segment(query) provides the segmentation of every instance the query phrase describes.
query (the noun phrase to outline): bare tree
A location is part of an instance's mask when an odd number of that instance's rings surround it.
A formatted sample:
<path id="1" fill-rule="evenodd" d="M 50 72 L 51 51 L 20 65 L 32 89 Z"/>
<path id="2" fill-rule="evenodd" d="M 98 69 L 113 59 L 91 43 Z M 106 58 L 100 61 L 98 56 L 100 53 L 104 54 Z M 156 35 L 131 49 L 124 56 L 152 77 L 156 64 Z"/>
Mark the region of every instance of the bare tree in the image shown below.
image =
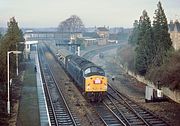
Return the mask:
<path id="1" fill-rule="evenodd" d="M 63 21 L 59 24 L 58 29 L 60 32 L 68 32 L 72 33 L 77 32 L 83 32 L 84 30 L 84 25 L 82 21 L 78 16 L 74 15 L 72 15 L 72 16 L 64 21 Z"/>

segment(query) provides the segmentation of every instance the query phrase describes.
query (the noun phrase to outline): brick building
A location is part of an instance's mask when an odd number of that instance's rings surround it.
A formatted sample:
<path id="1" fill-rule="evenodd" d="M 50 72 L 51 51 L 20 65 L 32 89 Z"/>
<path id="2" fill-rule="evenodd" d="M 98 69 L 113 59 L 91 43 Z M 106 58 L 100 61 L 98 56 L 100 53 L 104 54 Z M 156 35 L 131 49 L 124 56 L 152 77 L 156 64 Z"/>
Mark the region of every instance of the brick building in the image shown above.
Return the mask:
<path id="1" fill-rule="evenodd" d="M 98 39 L 97 37 L 98 45 L 106 45 L 108 43 L 109 35 L 109 29 L 108 29 L 105 27 L 98 27 L 96 30 L 96 32 L 99 37 Z"/>

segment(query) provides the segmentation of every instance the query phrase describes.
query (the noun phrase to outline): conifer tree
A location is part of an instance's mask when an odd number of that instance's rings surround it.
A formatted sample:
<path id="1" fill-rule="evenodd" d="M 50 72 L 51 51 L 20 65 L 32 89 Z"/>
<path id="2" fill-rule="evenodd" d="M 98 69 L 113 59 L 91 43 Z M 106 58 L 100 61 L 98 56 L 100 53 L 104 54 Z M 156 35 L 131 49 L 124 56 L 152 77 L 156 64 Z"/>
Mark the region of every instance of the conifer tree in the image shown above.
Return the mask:
<path id="1" fill-rule="evenodd" d="M 7 76 L 6 78 L 7 72 L 7 52 L 9 51 L 13 51 L 17 50 L 19 51 L 23 51 L 24 47 L 22 44 L 21 47 L 22 48 L 18 47 L 18 44 L 19 46 L 18 42 L 24 41 L 23 35 L 21 30 L 19 29 L 18 24 L 15 19 L 14 17 L 10 19 L 10 22 L 8 22 L 8 28 L 7 33 L 3 36 L 0 48 L 0 60 L 1 58 L 0 65 L 1 65 L 0 68 L 1 73 L 0 74 L 0 82 L 6 82 Z M 10 68 L 11 72 L 10 72 L 11 74 L 15 71 L 16 65 L 15 55 L 11 55 L 10 58 L 10 65 L 11 63 Z M 18 48 L 19 48 L 22 50 L 18 50 Z"/>
<path id="2" fill-rule="evenodd" d="M 21 47 L 18 46 L 18 42 L 23 41 L 24 41 L 23 35 L 21 30 L 20 30 L 16 21 L 14 17 L 10 19 L 10 22 L 8 22 L 8 29 L 5 35 L 2 36 L 0 44 L 0 80 L 1 88 L 0 92 L 2 96 L 1 103 L 1 107 L 0 111 L 6 118 L 6 113 L 5 115 L 7 109 L 5 108 L 7 100 L 5 96 L 6 96 L 7 82 L 7 52 L 9 51 L 13 51 L 17 50 L 20 51 L 24 50 L 24 45 L 21 44 Z M 14 76 L 16 65 L 15 55 L 10 54 L 10 77 L 13 78 Z M 1 119 L 0 123 L 4 123 Z M 7 125 L 9 124 L 4 124 Z"/>
<path id="3" fill-rule="evenodd" d="M 168 53 L 172 48 L 172 43 L 170 38 L 170 34 L 168 32 L 168 28 L 167 19 L 161 4 L 161 2 L 158 2 L 157 6 L 157 10 L 155 10 L 155 15 L 153 23 L 154 43 L 155 41 L 156 47 L 155 51 L 156 55 L 154 59 L 154 63 L 152 63 L 156 66 L 159 66 L 163 64 L 164 62 L 165 57 L 169 56 L 168 55 Z"/>
<path id="4" fill-rule="evenodd" d="M 138 36 L 138 40 L 137 45 L 135 51 L 136 51 L 135 66 L 137 72 L 142 75 L 145 75 L 148 69 L 148 68 L 152 62 L 153 57 L 154 43 L 153 45 L 152 35 L 152 31 L 150 18 L 149 18 L 147 13 L 144 9 L 142 16 L 140 17 L 139 24 L 139 28 L 138 26 L 139 31 Z"/>
<path id="5" fill-rule="evenodd" d="M 128 43 L 134 46 L 137 44 L 139 31 L 138 26 L 139 25 L 138 20 L 135 20 L 133 26 L 133 30 L 130 36 L 129 35 Z"/>

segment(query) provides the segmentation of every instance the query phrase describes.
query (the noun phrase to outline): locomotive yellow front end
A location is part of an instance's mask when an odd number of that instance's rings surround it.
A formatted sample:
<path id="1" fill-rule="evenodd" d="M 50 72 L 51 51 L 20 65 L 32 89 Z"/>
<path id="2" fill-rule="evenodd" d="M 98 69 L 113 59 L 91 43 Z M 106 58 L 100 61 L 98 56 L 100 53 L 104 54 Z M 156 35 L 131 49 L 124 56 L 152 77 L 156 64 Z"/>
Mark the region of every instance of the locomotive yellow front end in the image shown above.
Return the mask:
<path id="1" fill-rule="evenodd" d="M 105 77 L 105 73 L 103 69 L 97 66 L 93 65 L 91 67 L 87 67 L 84 71 L 83 76 L 84 74 L 84 91 L 90 101 L 92 101 L 99 102 L 103 100 L 103 98 L 106 94 L 108 85 L 107 81 L 107 77 Z"/>
<path id="2" fill-rule="evenodd" d="M 93 92 L 91 93 L 95 92 L 93 93 L 102 92 L 106 92 L 107 90 L 107 77 L 98 75 L 92 75 L 94 76 L 86 77 L 85 80 L 85 92 Z"/>

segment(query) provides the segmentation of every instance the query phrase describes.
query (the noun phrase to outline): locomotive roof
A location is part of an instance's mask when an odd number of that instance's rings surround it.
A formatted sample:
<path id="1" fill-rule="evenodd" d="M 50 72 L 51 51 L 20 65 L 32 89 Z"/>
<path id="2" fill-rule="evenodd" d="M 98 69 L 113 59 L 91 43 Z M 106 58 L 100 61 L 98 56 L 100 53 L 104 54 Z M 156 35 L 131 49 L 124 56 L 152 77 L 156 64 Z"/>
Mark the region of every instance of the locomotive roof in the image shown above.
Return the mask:
<path id="1" fill-rule="evenodd" d="M 76 63 L 78 67 L 84 70 L 85 69 L 89 67 L 94 66 L 98 67 L 98 66 L 91 62 L 86 59 L 76 55 L 72 55 L 71 57 L 71 61 L 72 60 Z"/>

